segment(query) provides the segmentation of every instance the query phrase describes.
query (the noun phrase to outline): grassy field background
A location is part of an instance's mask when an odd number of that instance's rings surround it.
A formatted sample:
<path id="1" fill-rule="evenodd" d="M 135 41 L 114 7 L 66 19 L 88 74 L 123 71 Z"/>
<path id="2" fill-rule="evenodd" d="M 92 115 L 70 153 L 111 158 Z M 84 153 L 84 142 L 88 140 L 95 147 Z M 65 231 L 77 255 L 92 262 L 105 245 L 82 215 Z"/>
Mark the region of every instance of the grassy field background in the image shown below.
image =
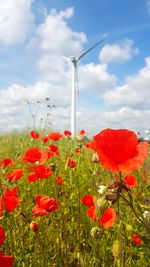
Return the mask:
<path id="1" fill-rule="evenodd" d="M 85 148 L 84 144 L 90 141 L 85 138 L 79 138 L 76 141 L 64 136 L 57 141 L 49 141 L 45 144 L 40 138 L 36 140 L 32 139 L 30 133 L 19 133 L 0 137 L 0 162 L 5 158 L 12 158 L 14 162 L 13 167 L 1 167 L 0 188 L 2 198 L 6 189 L 17 187 L 18 191 L 19 204 L 17 208 L 9 213 L 5 208 L 0 218 L 1 225 L 5 231 L 6 239 L 1 247 L 1 251 L 14 257 L 14 266 L 17 267 L 55 267 L 75 267 L 79 266 L 84 267 L 107 267 L 111 266 L 118 267 L 146 267 L 150 266 L 149 252 L 150 246 L 150 175 L 149 156 L 140 170 L 134 172 L 138 180 L 138 186 L 131 188 L 135 210 L 134 211 L 120 198 L 116 203 L 112 204 L 112 201 L 104 201 L 104 195 L 98 192 L 99 186 L 103 185 L 107 186 L 117 180 L 117 175 L 106 170 L 98 163 L 92 162 L 93 151 Z M 51 143 L 58 147 L 59 151 L 57 156 L 52 156 L 43 164 L 52 169 L 53 174 L 45 179 L 39 179 L 34 182 L 29 182 L 27 178 L 30 172 L 30 168 L 32 164 L 25 163 L 22 159 L 27 149 L 35 147 L 46 151 Z M 82 203 L 81 198 L 87 194 L 94 196 L 94 200 L 100 217 L 107 207 L 112 207 L 116 210 L 117 217 L 112 227 L 106 229 L 87 215 L 88 208 Z M 54 197 L 59 204 L 59 208 L 53 212 L 49 212 L 44 216 L 34 217 L 32 211 L 35 206 L 35 195 Z M 7 178 L 7 173 L 11 173 L 15 169 L 23 169 L 23 176 L 19 179 L 12 181 Z M 131 238 L 132 233 L 138 233 L 144 241 L 140 244 L 135 244 Z M 68 157 L 76 162 L 76 167 L 72 168 L 67 165 Z M 37 222 L 38 228 L 37 232 L 30 226 L 33 221 Z M 63 184 L 58 184 L 57 180 L 57 176 L 61 176 L 63 180 Z M 143 215 L 146 210 L 148 213 L 144 219 Z M 127 191 L 124 196 L 128 198 Z"/>

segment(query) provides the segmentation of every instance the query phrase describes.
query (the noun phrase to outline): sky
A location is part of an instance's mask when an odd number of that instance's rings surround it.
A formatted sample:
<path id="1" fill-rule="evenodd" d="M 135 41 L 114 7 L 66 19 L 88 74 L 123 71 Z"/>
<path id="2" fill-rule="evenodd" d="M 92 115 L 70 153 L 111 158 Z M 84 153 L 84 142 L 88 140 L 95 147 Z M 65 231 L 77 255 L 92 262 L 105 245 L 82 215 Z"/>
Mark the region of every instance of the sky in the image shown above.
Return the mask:
<path id="1" fill-rule="evenodd" d="M 105 40 L 78 62 L 78 90 L 76 99 L 77 103 L 76 119 L 77 123 L 77 131 L 84 128 L 90 136 L 106 128 L 126 128 L 144 134 L 150 127 L 150 4 L 150 0 L 68 0 L 5 0 L 0 3 L 0 112 L 0 133 L 15 131 L 35 128 L 40 129 L 49 127 L 54 131 L 63 131 L 70 128 L 72 67 L 72 63 L 63 58 L 73 56 L 78 57 L 107 34 L 108 36 Z"/>

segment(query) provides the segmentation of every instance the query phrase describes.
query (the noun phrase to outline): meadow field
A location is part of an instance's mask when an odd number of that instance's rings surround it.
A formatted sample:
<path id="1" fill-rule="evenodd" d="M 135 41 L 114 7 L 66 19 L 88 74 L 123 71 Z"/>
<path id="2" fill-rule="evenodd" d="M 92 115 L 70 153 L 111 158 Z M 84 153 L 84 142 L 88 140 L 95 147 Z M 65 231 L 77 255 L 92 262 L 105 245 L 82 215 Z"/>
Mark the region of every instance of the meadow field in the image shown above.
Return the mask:
<path id="1" fill-rule="evenodd" d="M 62 133 L 54 132 L 46 134 L 34 132 L 22 133 L 0 136 L 0 251 L 0 267 L 85 267 L 150 267 L 149 253 L 150 249 L 150 170 L 149 145 L 146 141 L 138 143 L 136 135 L 130 130 L 114 130 L 106 129 L 92 139 L 88 139 L 84 130 L 81 130 L 75 138 L 71 138 L 69 130 Z"/>

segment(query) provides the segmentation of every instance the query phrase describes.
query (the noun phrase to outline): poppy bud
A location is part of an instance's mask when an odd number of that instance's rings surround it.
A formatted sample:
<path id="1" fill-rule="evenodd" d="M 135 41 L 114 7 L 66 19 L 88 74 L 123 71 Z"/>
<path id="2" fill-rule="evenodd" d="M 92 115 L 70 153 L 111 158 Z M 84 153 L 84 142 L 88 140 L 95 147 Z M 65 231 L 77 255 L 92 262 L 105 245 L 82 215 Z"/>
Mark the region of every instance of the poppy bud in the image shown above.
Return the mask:
<path id="1" fill-rule="evenodd" d="M 122 248 L 120 243 L 119 240 L 115 240 L 113 244 L 112 251 L 115 258 L 119 258 L 121 256 Z"/>
<path id="2" fill-rule="evenodd" d="M 93 163 L 99 163 L 99 157 L 97 153 L 94 153 L 91 160 L 92 160 Z"/>
<path id="3" fill-rule="evenodd" d="M 77 135 L 75 138 L 76 141 L 79 142 L 83 142 L 85 138 L 84 135 Z"/>
<path id="4" fill-rule="evenodd" d="M 101 228 L 97 226 L 95 228 L 94 226 L 91 230 L 90 235 L 94 238 L 99 238 L 101 235 Z"/>
<path id="5" fill-rule="evenodd" d="M 33 220 L 30 224 L 30 229 L 35 232 L 39 231 L 38 230 L 38 224 L 34 221 Z"/>
<path id="6" fill-rule="evenodd" d="M 108 207 L 108 203 L 106 199 L 104 197 L 100 197 L 102 198 L 97 199 L 96 205 L 99 209 L 100 207 L 100 209 L 102 212 Z"/>

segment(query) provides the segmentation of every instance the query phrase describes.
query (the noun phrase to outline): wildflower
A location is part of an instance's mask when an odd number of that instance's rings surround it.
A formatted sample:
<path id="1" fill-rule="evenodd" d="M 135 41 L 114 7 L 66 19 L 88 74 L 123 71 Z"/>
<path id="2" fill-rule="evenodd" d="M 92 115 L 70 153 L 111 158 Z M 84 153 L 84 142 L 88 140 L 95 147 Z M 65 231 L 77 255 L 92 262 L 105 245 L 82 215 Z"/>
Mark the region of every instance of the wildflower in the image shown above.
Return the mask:
<path id="1" fill-rule="evenodd" d="M 38 230 L 38 224 L 34 221 L 33 220 L 30 224 L 30 229 L 34 231 L 35 232 L 39 231 Z"/>
<path id="2" fill-rule="evenodd" d="M 70 137 L 71 137 L 72 133 L 70 131 L 66 130 L 65 129 L 64 134 L 65 136 Z"/>
<path id="3" fill-rule="evenodd" d="M 32 209 L 32 215 L 35 217 L 41 216 L 45 216 L 47 213 L 48 212 L 52 212 L 56 211 L 59 207 L 59 205 L 57 201 L 53 197 L 43 196 L 38 195 L 35 197 L 35 201 L 37 205 Z"/>
<path id="4" fill-rule="evenodd" d="M 41 217 L 46 215 L 47 213 L 48 212 L 44 209 L 38 206 L 35 206 L 32 210 L 32 215 L 35 217 Z"/>
<path id="5" fill-rule="evenodd" d="M 14 166 L 14 162 L 13 159 L 9 158 L 5 158 L 0 162 L 0 166 L 3 167 L 13 167 Z"/>
<path id="6" fill-rule="evenodd" d="M 146 220 L 150 220 L 150 211 L 144 211 L 143 216 Z"/>
<path id="7" fill-rule="evenodd" d="M 86 131 L 82 129 L 82 130 L 79 131 L 79 135 L 85 135 Z"/>
<path id="8" fill-rule="evenodd" d="M 95 221 L 97 221 L 96 210 L 96 206 L 95 205 L 91 207 L 87 210 L 87 216 L 88 216 Z"/>
<path id="9" fill-rule="evenodd" d="M 6 239 L 4 229 L 1 225 L 0 228 L 0 246 L 4 243 L 5 239 Z"/>
<path id="10" fill-rule="evenodd" d="M 95 140 L 90 141 L 89 143 L 85 144 L 85 148 L 87 148 L 95 151 L 96 153 L 97 147 L 96 149 L 96 144 Z"/>
<path id="11" fill-rule="evenodd" d="M 39 139 L 40 138 L 40 134 L 36 132 L 34 130 L 30 132 L 32 138 L 35 139 Z"/>
<path id="12" fill-rule="evenodd" d="M 34 172 L 30 173 L 29 173 L 27 177 L 27 181 L 30 182 L 34 182 L 38 180 L 38 177 L 36 173 Z"/>
<path id="13" fill-rule="evenodd" d="M 23 169 L 14 169 L 11 173 L 7 173 L 6 175 L 9 180 L 14 181 L 15 181 L 21 178 L 22 177 L 24 172 Z"/>
<path id="14" fill-rule="evenodd" d="M 74 150 L 74 153 L 79 154 L 81 151 L 81 149 L 77 148 Z"/>
<path id="15" fill-rule="evenodd" d="M 34 171 L 37 177 L 40 178 L 47 178 L 53 174 L 53 172 L 50 167 L 45 167 L 47 166 L 40 164 L 42 165 L 38 165 L 34 167 Z"/>
<path id="16" fill-rule="evenodd" d="M 42 138 L 43 143 L 47 143 L 49 141 L 49 137 L 48 136 L 44 136 L 46 137 Z"/>
<path id="17" fill-rule="evenodd" d="M 53 132 L 48 135 L 49 139 L 55 141 L 59 140 L 62 136 L 63 135 L 58 132 Z"/>
<path id="18" fill-rule="evenodd" d="M 62 177 L 61 176 L 57 176 L 56 179 L 56 183 L 59 185 L 64 185 L 64 181 Z"/>
<path id="19" fill-rule="evenodd" d="M 101 186 L 98 186 L 98 193 L 102 195 L 106 192 L 107 186 L 103 185 L 99 185 Z"/>
<path id="20" fill-rule="evenodd" d="M 33 163 L 39 161 L 40 161 L 42 154 L 40 150 L 41 149 L 35 148 L 29 148 L 25 153 L 24 158 L 23 156 L 23 160 L 26 162 L 30 162 Z"/>
<path id="21" fill-rule="evenodd" d="M 6 189 L 4 193 L 4 205 L 7 211 L 10 212 L 14 210 L 19 205 L 18 192 L 18 188 L 16 187 L 12 189 Z"/>
<path id="22" fill-rule="evenodd" d="M 76 166 L 76 161 L 69 158 L 67 160 L 67 166 L 72 167 L 70 168 L 75 168 Z"/>
<path id="23" fill-rule="evenodd" d="M 135 176 L 126 176 L 125 175 L 124 180 L 127 186 L 132 187 L 137 186 L 138 185 L 137 180 Z"/>
<path id="24" fill-rule="evenodd" d="M 41 150 L 38 148 L 29 148 L 25 153 L 23 158 L 21 159 L 24 160 L 27 164 L 28 162 L 33 163 L 38 162 L 42 163 L 46 161 L 48 158 L 48 152 L 43 150 Z"/>
<path id="25" fill-rule="evenodd" d="M 3 253 L 0 253 L 0 266 L 3 267 L 11 267 L 13 265 L 14 261 L 14 257 L 12 256 L 7 255 Z"/>
<path id="26" fill-rule="evenodd" d="M 139 142 L 135 133 L 126 129 L 122 129 L 114 130 L 110 129 L 106 129 L 102 131 L 97 135 L 93 137 L 96 145 L 96 150 L 100 158 L 100 162 L 104 168 L 105 168 L 111 171 L 120 171 L 125 174 L 128 174 L 135 170 L 139 169 L 142 165 L 147 155 L 148 151 L 149 144 L 146 142 Z"/>
<path id="27" fill-rule="evenodd" d="M 94 196 L 92 195 L 87 195 L 89 194 L 85 195 L 85 196 L 81 198 L 82 203 L 86 206 L 90 207 L 95 205 L 94 202 Z"/>
<path id="28" fill-rule="evenodd" d="M 144 243 L 144 242 L 140 235 L 136 233 L 132 233 L 134 234 L 131 234 L 131 239 L 133 244 L 136 245 L 140 245 Z"/>
<path id="29" fill-rule="evenodd" d="M 58 147 L 52 144 L 49 146 L 49 151 L 50 155 L 55 157 L 58 156 L 59 152 L 58 151 Z"/>
<path id="30" fill-rule="evenodd" d="M 111 227 L 114 223 L 116 218 L 116 214 L 113 208 L 107 208 L 103 214 L 101 218 L 99 218 L 99 223 L 102 224 L 105 229 L 107 229 Z"/>

